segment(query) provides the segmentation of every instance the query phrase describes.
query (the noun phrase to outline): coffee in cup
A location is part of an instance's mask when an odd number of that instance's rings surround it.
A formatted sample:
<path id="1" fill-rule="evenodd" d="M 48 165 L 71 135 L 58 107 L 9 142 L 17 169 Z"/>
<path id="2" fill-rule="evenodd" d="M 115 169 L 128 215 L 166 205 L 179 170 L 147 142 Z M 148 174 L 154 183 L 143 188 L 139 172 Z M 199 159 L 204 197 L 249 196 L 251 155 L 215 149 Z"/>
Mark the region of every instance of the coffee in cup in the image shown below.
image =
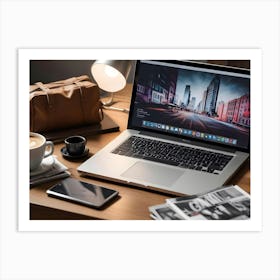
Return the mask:
<path id="1" fill-rule="evenodd" d="M 34 133 L 31 134 L 30 132 L 30 149 L 36 148 L 42 146 L 44 142 L 44 140 L 40 137 Z"/>
<path id="2" fill-rule="evenodd" d="M 67 153 L 72 156 L 77 156 L 81 155 L 85 152 L 86 140 L 83 136 L 78 136 L 78 135 L 76 136 L 71 136 L 67 138 L 64 140 L 66 147 Z"/>
<path id="3" fill-rule="evenodd" d="M 36 133 L 30 132 L 30 143 L 29 141 L 30 147 L 30 171 L 32 171 L 38 168 L 43 160 L 45 158 L 53 154 L 54 148 L 54 144 L 50 141 L 46 141 L 46 139 L 43 135 Z"/>

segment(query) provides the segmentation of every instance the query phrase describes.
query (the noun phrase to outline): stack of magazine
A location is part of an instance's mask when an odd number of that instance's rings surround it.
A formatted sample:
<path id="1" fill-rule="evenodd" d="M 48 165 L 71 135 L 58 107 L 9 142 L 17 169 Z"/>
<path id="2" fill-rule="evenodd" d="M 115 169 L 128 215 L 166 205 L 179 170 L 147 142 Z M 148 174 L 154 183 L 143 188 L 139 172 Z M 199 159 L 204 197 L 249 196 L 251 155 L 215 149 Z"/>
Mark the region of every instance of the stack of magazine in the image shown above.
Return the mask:
<path id="1" fill-rule="evenodd" d="M 165 204 L 152 206 L 149 209 L 151 217 L 156 220 L 242 220 L 250 218 L 250 195 L 246 192 L 236 185 L 217 188 L 213 191 L 194 196 L 179 197 L 167 199 Z"/>
<path id="2" fill-rule="evenodd" d="M 36 186 L 36 185 L 47 182 L 68 177 L 71 175 L 66 166 L 65 166 L 55 158 L 56 157 L 51 156 L 51 161 L 46 164 L 42 163 L 41 167 L 37 170 L 35 172 L 31 172 L 30 175 L 30 187 Z"/>

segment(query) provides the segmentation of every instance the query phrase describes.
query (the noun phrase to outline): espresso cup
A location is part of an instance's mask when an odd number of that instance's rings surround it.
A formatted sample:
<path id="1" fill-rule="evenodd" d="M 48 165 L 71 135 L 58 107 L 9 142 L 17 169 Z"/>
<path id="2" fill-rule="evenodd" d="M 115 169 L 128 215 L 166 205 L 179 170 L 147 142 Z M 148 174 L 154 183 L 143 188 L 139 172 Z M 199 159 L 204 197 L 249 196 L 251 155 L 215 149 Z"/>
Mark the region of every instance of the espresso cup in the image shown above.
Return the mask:
<path id="1" fill-rule="evenodd" d="M 66 149 L 69 155 L 76 156 L 81 155 L 84 153 L 86 144 L 86 139 L 82 136 L 78 136 L 79 135 L 75 136 L 71 136 L 67 138 L 64 140 L 66 147 Z"/>
<path id="2" fill-rule="evenodd" d="M 50 141 L 46 141 L 46 139 L 43 135 L 36 133 L 30 132 L 30 171 L 36 170 L 40 165 L 42 163 L 43 159 L 53 154 L 54 148 L 54 144 Z"/>

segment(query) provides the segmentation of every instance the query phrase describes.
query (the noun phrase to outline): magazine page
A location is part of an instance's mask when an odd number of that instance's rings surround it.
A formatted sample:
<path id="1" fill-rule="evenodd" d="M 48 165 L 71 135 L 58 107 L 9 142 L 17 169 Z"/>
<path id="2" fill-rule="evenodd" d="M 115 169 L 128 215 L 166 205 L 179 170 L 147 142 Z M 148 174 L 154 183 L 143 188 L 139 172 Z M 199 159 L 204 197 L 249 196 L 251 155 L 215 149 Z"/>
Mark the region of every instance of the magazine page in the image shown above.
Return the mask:
<path id="1" fill-rule="evenodd" d="M 151 212 L 151 216 L 153 219 L 160 220 L 180 220 L 184 219 L 177 213 L 167 204 L 160 204 L 162 205 L 157 205 L 149 207 L 149 211 Z"/>
<path id="2" fill-rule="evenodd" d="M 240 188 L 240 187 L 236 185 L 234 186 L 229 186 L 220 188 L 208 193 L 202 194 L 196 197 L 182 197 L 167 199 L 167 204 L 176 212 L 185 219 L 211 220 L 248 219 L 250 218 L 250 195 Z"/>

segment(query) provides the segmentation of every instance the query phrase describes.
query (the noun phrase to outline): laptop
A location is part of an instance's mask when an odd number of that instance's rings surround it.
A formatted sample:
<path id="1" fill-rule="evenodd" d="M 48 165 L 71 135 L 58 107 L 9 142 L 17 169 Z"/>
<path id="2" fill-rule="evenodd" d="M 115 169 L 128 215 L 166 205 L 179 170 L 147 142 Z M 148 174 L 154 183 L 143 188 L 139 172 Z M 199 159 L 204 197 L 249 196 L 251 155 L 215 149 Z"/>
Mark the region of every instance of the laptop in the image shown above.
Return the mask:
<path id="1" fill-rule="evenodd" d="M 249 157 L 250 145 L 250 70 L 216 65 L 191 61 L 172 61 L 140 60 L 136 62 L 135 76 L 127 129 L 101 150 L 78 167 L 78 171 L 87 175 L 144 188 L 156 190 L 172 194 L 194 195 L 212 190 L 227 183 Z"/>

